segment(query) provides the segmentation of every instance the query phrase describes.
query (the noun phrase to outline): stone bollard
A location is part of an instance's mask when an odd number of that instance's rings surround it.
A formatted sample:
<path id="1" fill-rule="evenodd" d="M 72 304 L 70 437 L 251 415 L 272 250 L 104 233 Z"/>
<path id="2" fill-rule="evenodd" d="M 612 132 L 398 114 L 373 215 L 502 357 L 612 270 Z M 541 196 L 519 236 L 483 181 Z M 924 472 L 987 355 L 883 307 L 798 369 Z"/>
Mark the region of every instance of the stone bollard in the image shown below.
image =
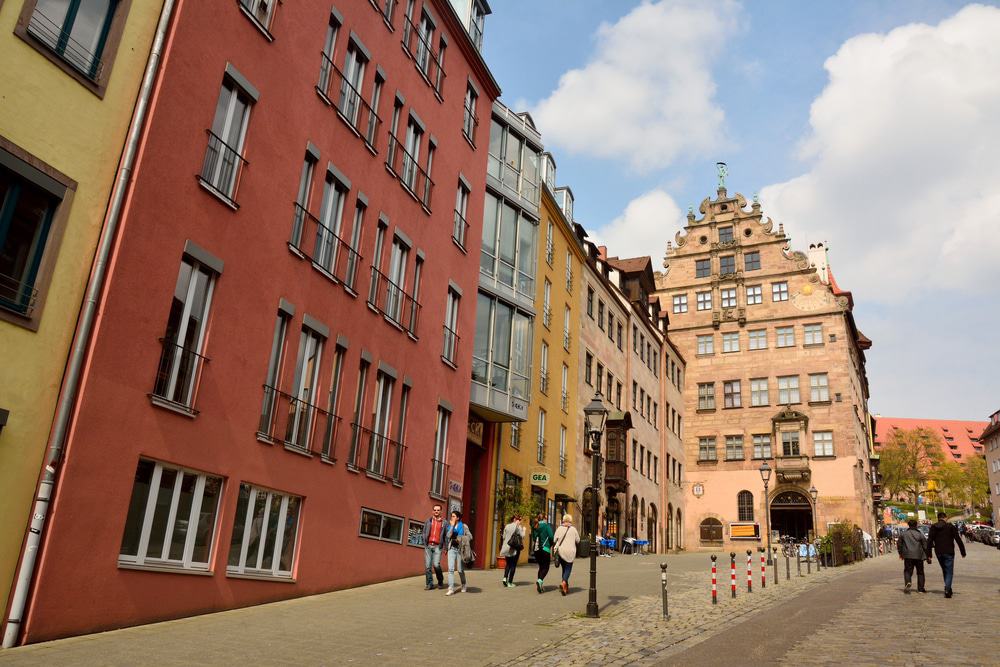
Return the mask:
<path id="1" fill-rule="evenodd" d="M 667 567 L 667 563 L 664 562 L 660 564 L 661 570 L 662 597 L 663 611 L 663 620 L 669 620 L 668 605 L 668 601 L 667 578 L 666 573 Z"/>
<path id="2" fill-rule="evenodd" d="M 735 559 L 736 555 L 735 552 L 731 552 L 730 556 L 731 558 L 731 596 L 734 600 L 737 596 L 736 573 L 736 568 Z"/>
<path id="3" fill-rule="evenodd" d="M 759 547 L 760 556 L 761 578 L 761 589 L 766 588 L 766 567 L 765 550 L 763 547 Z"/>
<path id="4" fill-rule="evenodd" d="M 752 592 L 752 552 L 749 548 L 746 552 L 747 556 L 747 589 L 748 593 Z"/>
<path id="5" fill-rule="evenodd" d="M 715 605 L 717 604 L 717 571 L 716 566 L 717 556 L 712 554 L 711 559 L 712 563 L 711 570 L 712 583 L 711 590 L 712 604 Z"/>

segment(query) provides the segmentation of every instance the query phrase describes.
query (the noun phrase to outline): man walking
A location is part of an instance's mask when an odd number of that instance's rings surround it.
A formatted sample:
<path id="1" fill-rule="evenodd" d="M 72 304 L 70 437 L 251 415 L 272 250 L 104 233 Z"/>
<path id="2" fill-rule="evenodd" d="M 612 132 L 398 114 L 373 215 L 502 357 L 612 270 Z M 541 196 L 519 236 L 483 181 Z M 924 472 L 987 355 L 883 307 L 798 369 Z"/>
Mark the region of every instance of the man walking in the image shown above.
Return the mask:
<path id="1" fill-rule="evenodd" d="M 426 583 L 425 590 L 433 590 L 432 566 L 437 580 L 437 588 L 444 589 L 443 576 L 441 565 L 441 557 L 444 523 L 441 514 L 443 507 L 439 504 L 434 504 L 432 511 L 432 516 L 426 520 L 423 530 L 425 565 L 425 575 Z"/>
<path id="2" fill-rule="evenodd" d="M 957 542 L 963 559 L 966 555 L 965 546 L 958 531 L 953 524 L 946 521 L 946 515 L 943 511 L 937 514 L 938 521 L 930 527 L 927 546 L 927 554 L 929 558 L 932 548 L 935 552 L 943 574 L 946 598 L 952 598 L 952 588 L 955 554 L 954 547 Z"/>
<path id="3" fill-rule="evenodd" d="M 904 560 L 904 572 L 905 592 L 910 593 L 912 574 L 915 567 L 917 571 L 918 592 L 925 593 L 924 557 L 929 564 L 931 560 L 927 546 L 927 540 L 917 527 L 918 523 L 916 519 L 908 519 L 908 529 L 900 534 L 897 543 L 897 549 L 900 559 Z"/>

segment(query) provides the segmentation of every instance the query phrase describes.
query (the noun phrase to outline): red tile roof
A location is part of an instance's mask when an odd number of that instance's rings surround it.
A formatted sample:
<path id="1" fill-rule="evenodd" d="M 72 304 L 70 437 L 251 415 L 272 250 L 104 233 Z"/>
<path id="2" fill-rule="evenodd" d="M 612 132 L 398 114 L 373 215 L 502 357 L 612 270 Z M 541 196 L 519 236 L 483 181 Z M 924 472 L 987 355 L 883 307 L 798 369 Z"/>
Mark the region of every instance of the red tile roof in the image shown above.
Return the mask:
<path id="1" fill-rule="evenodd" d="M 625 273 L 631 273 L 644 272 L 647 268 L 651 269 L 652 262 L 650 256 L 641 256 L 643 257 L 627 258 L 611 257 L 606 261 L 617 270 Z"/>
<path id="2" fill-rule="evenodd" d="M 947 420 L 901 418 L 877 416 L 875 444 L 876 450 L 888 442 L 894 429 L 910 430 L 920 427 L 930 430 L 940 436 L 945 459 L 962 462 L 984 453 L 980 442 L 972 442 L 972 438 L 978 439 L 989 422 L 985 421 Z"/>

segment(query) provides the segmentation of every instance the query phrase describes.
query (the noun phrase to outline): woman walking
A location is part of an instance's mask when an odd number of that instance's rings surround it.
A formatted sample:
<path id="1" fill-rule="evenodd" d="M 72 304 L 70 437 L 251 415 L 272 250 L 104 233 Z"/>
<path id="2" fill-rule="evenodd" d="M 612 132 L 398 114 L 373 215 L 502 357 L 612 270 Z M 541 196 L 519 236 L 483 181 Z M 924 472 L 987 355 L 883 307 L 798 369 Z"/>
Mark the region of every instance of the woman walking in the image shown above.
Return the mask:
<path id="1" fill-rule="evenodd" d="M 563 514 L 562 523 L 555 531 L 553 540 L 554 544 L 553 552 L 562 571 L 562 580 L 560 584 L 560 592 L 565 596 L 569 589 L 568 583 L 580 539 L 579 533 L 573 524 L 573 520 L 571 514 Z"/>
<path id="2" fill-rule="evenodd" d="M 514 587 L 513 579 L 517 566 L 520 554 L 524 547 L 525 529 L 521 524 L 519 515 L 515 514 L 512 519 L 504 528 L 502 536 L 502 547 L 499 555 L 505 558 L 505 566 L 502 584 L 507 587 Z"/>
<path id="3" fill-rule="evenodd" d="M 450 521 L 444 532 L 444 542 L 447 546 L 448 580 L 449 585 L 446 595 L 455 595 L 454 575 L 457 566 L 461 584 L 460 592 L 466 592 L 466 576 L 464 572 L 464 564 L 460 552 L 460 539 L 467 531 L 461 520 L 461 512 L 456 510 L 451 513 Z"/>
<path id="4" fill-rule="evenodd" d="M 538 567 L 536 586 L 538 593 L 542 593 L 544 579 L 550 569 L 553 534 L 553 530 L 551 526 L 547 521 L 544 515 L 539 514 L 537 518 L 537 525 L 534 532 L 532 541 L 535 549 L 535 556 Z"/>

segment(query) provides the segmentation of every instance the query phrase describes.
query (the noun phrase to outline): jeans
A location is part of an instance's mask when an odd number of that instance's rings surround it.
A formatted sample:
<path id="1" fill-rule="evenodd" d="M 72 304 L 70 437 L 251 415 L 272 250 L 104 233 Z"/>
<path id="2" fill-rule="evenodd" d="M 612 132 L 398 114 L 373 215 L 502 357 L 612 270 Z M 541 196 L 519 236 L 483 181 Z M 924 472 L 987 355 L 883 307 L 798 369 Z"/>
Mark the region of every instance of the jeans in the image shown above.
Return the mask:
<path id="1" fill-rule="evenodd" d="M 924 563 L 923 559 L 914 559 L 906 558 L 904 561 L 904 580 L 907 584 L 911 583 L 913 569 L 916 568 L 917 574 L 917 580 L 918 590 L 923 590 L 925 587 L 925 582 Z"/>
<path id="2" fill-rule="evenodd" d="M 433 586 L 432 567 L 439 586 L 443 584 L 443 574 L 441 566 L 441 544 L 435 545 L 425 545 L 424 550 L 425 576 L 427 586 Z"/>
<path id="3" fill-rule="evenodd" d="M 946 591 L 950 591 L 952 588 L 955 554 L 947 555 L 938 554 L 937 558 L 941 568 L 944 580 L 944 586 Z"/>
<path id="4" fill-rule="evenodd" d="M 560 563 L 562 570 L 562 581 L 568 585 L 570 575 L 573 567 L 573 563 L 560 559 Z"/>
<path id="5" fill-rule="evenodd" d="M 505 558 L 504 580 L 512 583 L 516 570 L 521 550 L 511 551 L 511 553 Z"/>
<path id="6" fill-rule="evenodd" d="M 543 550 L 540 550 L 535 553 L 536 560 L 538 564 L 538 570 L 537 579 L 543 582 L 550 568 L 551 558 L 550 553 Z"/>
<path id="7" fill-rule="evenodd" d="M 449 548 L 447 552 L 447 562 L 449 570 L 448 577 L 449 590 L 454 590 L 454 575 L 457 567 L 461 584 L 463 588 L 466 586 L 466 576 L 464 572 L 464 564 L 457 548 Z"/>

